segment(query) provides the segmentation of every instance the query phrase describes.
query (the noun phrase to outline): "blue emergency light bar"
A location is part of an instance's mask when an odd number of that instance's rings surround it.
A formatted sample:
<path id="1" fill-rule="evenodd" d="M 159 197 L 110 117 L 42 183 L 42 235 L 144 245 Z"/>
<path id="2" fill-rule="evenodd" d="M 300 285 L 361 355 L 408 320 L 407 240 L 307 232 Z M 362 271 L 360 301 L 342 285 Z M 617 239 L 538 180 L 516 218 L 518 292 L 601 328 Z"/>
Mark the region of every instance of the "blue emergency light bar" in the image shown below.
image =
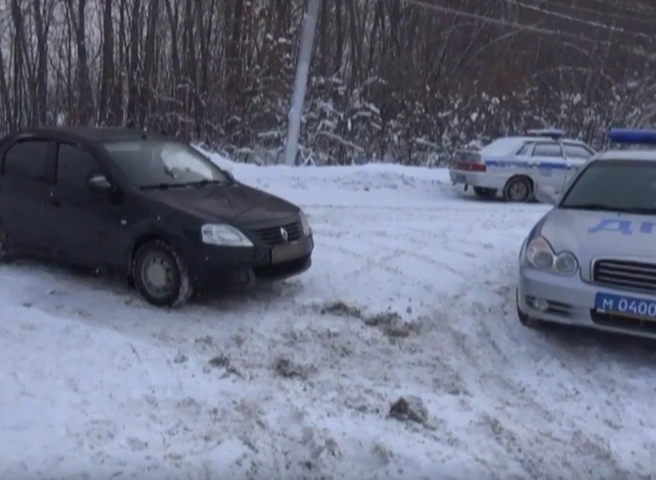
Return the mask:
<path id="1" fill-rule="evenodd" d="M 613 128 L 608 130 L 607 135 L 608 140 L 615 143 L 630 144 L 656 145 L 656 130 L 626 129 L 628 128 Z"/>
<path id="2" fill-rule="evenodd" d="M 534 136 L 545 137 L 550 138 L 554 140 L 557 140 L 565 136 L 565 131 L 558 129 L 531 129 L 526 132 L 528 136 Z"/>

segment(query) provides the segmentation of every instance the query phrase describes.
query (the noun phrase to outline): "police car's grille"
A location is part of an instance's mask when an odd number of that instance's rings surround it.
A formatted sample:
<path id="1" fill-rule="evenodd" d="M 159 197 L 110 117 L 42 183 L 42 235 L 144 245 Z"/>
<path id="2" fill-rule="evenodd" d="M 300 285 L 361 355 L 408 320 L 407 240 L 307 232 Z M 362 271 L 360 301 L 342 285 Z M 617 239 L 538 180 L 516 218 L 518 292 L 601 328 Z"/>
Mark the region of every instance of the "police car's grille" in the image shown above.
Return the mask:
<path id="1" fill-rule="evenodd" d="M 629 289 L 652 292 L 656 292 L 656 264 L 621 260 L 612 260 L 608 259 L 596 261 L 593 266 L 593 281 L 596 283 L 615 286 Z"/>
<path id="2" fill-rule="evenodd" d="M 301 238 L 302 228 L 300 222 L 295 222 L 275 227 L 271 227 L 255 230 L 255 232 L 263 242 L 269 245 L 277 245 L 287 242 L 299 240 Z M 282 230 L 283 228 L 287 233 L 287 239 L 285 240 Z"/>

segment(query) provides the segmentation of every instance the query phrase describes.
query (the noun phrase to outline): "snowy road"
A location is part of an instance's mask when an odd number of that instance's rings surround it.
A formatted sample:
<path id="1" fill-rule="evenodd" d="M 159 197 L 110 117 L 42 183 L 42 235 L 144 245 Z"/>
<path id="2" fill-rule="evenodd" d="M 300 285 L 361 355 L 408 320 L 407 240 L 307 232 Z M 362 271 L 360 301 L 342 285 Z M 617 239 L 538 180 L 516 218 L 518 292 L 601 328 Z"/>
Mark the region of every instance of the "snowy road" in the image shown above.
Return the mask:
<path id="1" fill-rule="evenodd" d="M 311 217 L 317 244 L 313 268 L 302 277 L 243 295 L 206 301 L 177 312 L 161 312 L 144 304 L 136 295 L 114 281 L 73 275 L 69 272 L 26 264 L 0 267 L 0 478 L 115 478 L 256 479 L 517 478 L 549 479 L 560 478 L 648 478 L 656 472 L 655 350 L 653 343 L 558 329 L 540 333 L 522 328 L 514 314 L 515 264 L 519 245 L 532 224 L 546 209 L 541 205 L 513 205 L 463 198 L 447 184 L 444 171 L 382 166 L 294 169 L 235 166 L 238 179 L 268 189 L 302 205 Z M 430 417 L 423 424 L 387 418 L 391 403 L 408 394 L 421 398 Z"/>

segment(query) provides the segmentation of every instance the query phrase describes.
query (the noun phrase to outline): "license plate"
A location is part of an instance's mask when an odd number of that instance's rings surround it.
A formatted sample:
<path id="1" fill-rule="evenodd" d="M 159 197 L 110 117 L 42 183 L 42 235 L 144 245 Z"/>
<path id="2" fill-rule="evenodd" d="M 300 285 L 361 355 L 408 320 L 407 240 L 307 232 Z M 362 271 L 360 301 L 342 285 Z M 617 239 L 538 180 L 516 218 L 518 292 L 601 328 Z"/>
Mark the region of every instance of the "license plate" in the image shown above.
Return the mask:
<path id="1" fill-rule="evenodd" d="M 280 263 L 291 260 L 301 257 L 307 253 L 305 242 L 298 241 L 287 244 L 278 246 L 273 249 L 271 259 L 272 263 Z"/>
<path id="2" fill-rule="evenodd" d="M 453 177 L 453 181 L 459 183 L 466 183 L 466 176 L 463 174 L 454 174 Z"/>
<path id="3" fill-rule="evenodd" d="M 639 298 L 605 293 L 597 293 L 595 299 L 595 309 L 603 313 L 614 314 L 618 314 L 631 317 L 642 320 L 656 321 L 656 300 L 647 300 Z"/>

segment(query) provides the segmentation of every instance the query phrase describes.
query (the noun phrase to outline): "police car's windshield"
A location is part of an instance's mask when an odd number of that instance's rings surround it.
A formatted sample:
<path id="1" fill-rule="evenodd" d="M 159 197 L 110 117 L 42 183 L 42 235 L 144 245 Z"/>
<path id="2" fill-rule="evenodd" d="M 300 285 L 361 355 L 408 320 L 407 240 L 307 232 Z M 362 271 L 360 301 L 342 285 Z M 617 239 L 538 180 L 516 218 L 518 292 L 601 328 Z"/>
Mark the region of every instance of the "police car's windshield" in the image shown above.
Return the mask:
<path id="1" fill-rule="evenodd" d="M 111 157 L 124 174 L 139 188 L 164 188 L 189 185 L 206 185 L 210 183 L 229 183 L 230 180 L 225 173 L 199 152 L 190 146 L 182 143 L 157 140 L 138 140 L 134 141 L 108 142 L 104 144 Z"/>
<path id="2" fill-rule="evenodd" d="M 634 213 L 656 214 L 656 162 L 636 160 L 605 160 L 592 163 L 585 169 L 562 199 L 558 208 L 629 212 Z"/>

